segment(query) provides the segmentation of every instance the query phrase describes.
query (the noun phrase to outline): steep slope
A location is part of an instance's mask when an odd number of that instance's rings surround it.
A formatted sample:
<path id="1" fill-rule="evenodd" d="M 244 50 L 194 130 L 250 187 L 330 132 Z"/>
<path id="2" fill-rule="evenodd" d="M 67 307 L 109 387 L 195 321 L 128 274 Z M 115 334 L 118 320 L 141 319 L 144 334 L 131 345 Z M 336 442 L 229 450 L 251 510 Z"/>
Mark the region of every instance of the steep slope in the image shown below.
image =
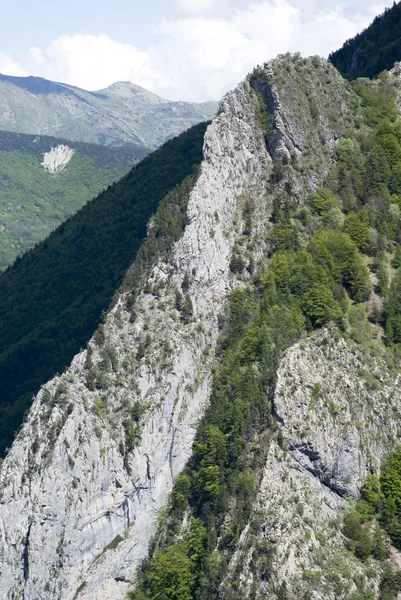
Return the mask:
<path id="1" fill-rule="evenodd" d="M 147 222 L 167 193 L 186 178 L 192 176 L 197 164 L 201 161 L 203 137 L 206 125 L 200 124 L 166 144 L 136 166 L 120 181 L 103 192 L 62 225 L 43 242 L 17 261 L 0 276 L 0 378 L 2 382 L 0 406 L 0 443 L 1 453 L 12 441 L 14 432 L 21 424 L 23 413 L 31 404 L 32 396 L 45 381 L 64 369 L 93 333 L 102 318 L 102 312 L 108 309 L 113 296 L 146 235 Z M 166 220 L 172 227 L 172 236 L 176 235 L 174 227 L 181 231 L 181 208 L 178 200 Z"/>
<path id="2" fill-rule="evenodd" d="M 359 77 L 375 77 L 385 70 L 390 70 L 396 62 L 401 60 L 401 2 L 395 3 L 391 8 L 387 8 L 383 14 L 376 17 L 370 26 L 354 38 L 348 40 L 342 48 L 330 54 L 329 59 L 342 74 L 349 79 L 355 79 Z"/>
<path id="3" fill-rule="evenodd" d="M 36 136 L 0 131 L 0 271 L 12 263 L 15 259 L 44 238 L 63 221 L 81 208 L 85 203 L 124 175 L 148 153 L 144 148 L 112 148 L 79 142 L 70 142 L 62 139 L 43 136 Z"/>
<path id="4" fill-rule="evenodd" d="M 271 245 L 269 237 L 279 207 L 301 206 L 324 180 L 335 157 L 336 143 L 351 122 L 355 97 L 339 74 L 325 60 L 285 56 L 262 67 L 223 100 L 218 115 L 206 132 L 201 172 L 188 198 L 186 227 L 180 240 L 142 268 L 141 261 L 130 270 L 122 290 L 103 327 L 65 373 L 42 388 L 1 470 L 2 490 L 0 509 L 0 558 L 2 587 L 8 600 L 22 594 L 25 599 L 48 598 L 122 600 L 156 530 L 157 510 L 166 503 L 174 480 L 190 459 L 196 432 L 210 400 L 212 413 L 216 398 L 226 397 L 213 380 L 216 350 L 230 291 L 239 284 L 242 289 L 263 273 Z M 261 407 L 249 419 L 247 428 L 251 437 L 269 424 L 266 381 L 256 364 L 249 369 L 234 362 L 225 374 L 254 376 L 256 388 L 241 380 L 239 391 L 229 379 L 227 390 L 232 389 L 246 400 L 257 388 Z M 249 322 L 254 302 L 240 289 L 229 306 L 233 327 L 222 348 L 237 344 Z M 180 552 L 167 556 L 163 569 L 168 576 L 171 563 L 190 577 L 183 598 L 190 595 L 198 567 Z M 201 514 L 206 522 L 211 513 L 217 464 L 208 463 L 197 481 L 212 495 Z M 142 255 L 147 256 L 161 234 L 152 221 Z M 229 421 L 248 410 L 240 405 L 216 412 Z M 289 224 L 284 220 L 275 242 L 285 246 Z M 326 305 L 338 319 L 340 314 L 330 290 Z M 269 471 L 264 445 L 260 445 L 259 461 Z M 278 316 L 279 322 L 294 313 L 290 311 Z M 204 447 L 201 437 L 193 449 Z M 238 443 L 232 431 L 226 438 Z M 215 583 L 206 587 L 212 596 Z M 236 598 L 233 588 L 226 597 Z M 252 348 L 252 340 L 246 339 L 247 348 Z"/>
<path id="5" fill-rule="evenodd" d="M 201 104 L 165 100 L 130 82 L 119 82 L 103 90 L 90 92 L 66 84 L 53 82 L 37 77 L 17 77 L 0 75 L 0 129 L 22 133 L 46 135 L 105 145 L 131 145 L 137 148 L 156 148 L 166 141 L 192 126 L 213 117 L 217 109 L 217 103 L 213 102 Z"/>

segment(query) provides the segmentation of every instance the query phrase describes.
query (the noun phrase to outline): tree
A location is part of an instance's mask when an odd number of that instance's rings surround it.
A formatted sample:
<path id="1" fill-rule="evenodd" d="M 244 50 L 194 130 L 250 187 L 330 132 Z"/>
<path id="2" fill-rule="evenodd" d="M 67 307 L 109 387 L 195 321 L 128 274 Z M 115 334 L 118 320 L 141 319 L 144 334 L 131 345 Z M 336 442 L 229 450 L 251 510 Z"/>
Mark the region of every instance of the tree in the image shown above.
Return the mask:
<path id="1" fill-rule="evenodd" d="M 188 544 L 184 541 L 171 545 L 164 551 L 157 549 L 151 562 L 146 575 L 146 587 L 149 589 L 145 597 L 154 599 L 162 597 L 166 600 L 193 600 L 193 590 L 196 579 L 193 567 L 193 562 L 187 554 L 188 550 Z M 136 600 L 134 595 L 131 600 Z"/>
<path id="2" fill-rule="evenodd" d="M 369 238 L 369 224 L 360 219 L 358 214 L 351 212 L 346 216 L 344 221 L 343 230 L 350 238 L 358 248 L 363 249 L 367 247 Z"/>
<path id="3" fill-rule="evenodd" d="M 394 257 L 392 261 L 392 267 L 396 269 L 398 269 L 401 265 L 401 245 L 397 245 L 395 249 Z"/>
<path id="4" fill-rule="evenodd" d="M 394 278 L 390 286 L 389 297 L 388 296 L 387 309 L 386 336 L 389 341 L 396 344 L 401 343 L 401 269 L 398 269 Z"/>
<path id="5" fill-rule="evenodd" d="M 191 487 L 191 482 L 188 476 L 183 474 L 179 474 L 175 480 L 173 489 L 171 494 L 172 498 L 173 506 L 180 509 L 185 507 L 187 505 Z"/>
<path id="6" fill-rule="evenodd" d="M 332 191 L 327 188 L 320 188 L 312 195 L 310 200 L 311 206 L 313 211 L 320 215 L 327 214 L 331 209 L 339 207 L 339 201 Z"/>
<path id="7" fill-rule="evenodd" d="M 360 255 L 356 246 L 347 234 L 334 230 L 321 230 L 314 235 L 308 245 L 308 250 L 312 255 L 317 263 L 321 264 L 328 274 L 337 282 L 342 284 L 348 291 L 351 297 L 357 302 L 362 302 L 367 299 L 371 290 L 371 286 L 369 277 L 369 273 Z"/>
<path id="8" fill-rule="evenodd" d="M 382 530 L 379 524 L 377 522 L 374 529 L 372 544 L 372 555 L 376 560 L 383 561 L 387 559 L 389 555 L 389 550 L 386 543 Z"/>
<path id="9" fill-rule="evenodd" d="M 303 297 L 301 301 L 301 305 L 303 312 L 308 318 L 314 327 L 319 327 L 330 321 L 337 321 L 341 318 L 342 314 L 341 308 L 335 300 L 331 291 L 328 287 L 322 284 L 315 284 Z"/>

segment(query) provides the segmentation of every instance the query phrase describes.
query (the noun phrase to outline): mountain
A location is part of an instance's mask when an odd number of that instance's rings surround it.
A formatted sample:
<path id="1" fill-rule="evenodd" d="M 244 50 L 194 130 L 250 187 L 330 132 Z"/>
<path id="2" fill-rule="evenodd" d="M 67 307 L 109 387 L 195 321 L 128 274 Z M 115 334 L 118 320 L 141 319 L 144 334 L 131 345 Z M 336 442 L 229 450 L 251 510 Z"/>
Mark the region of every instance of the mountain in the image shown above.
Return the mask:
<path id="1" fill-rule="evenodd" d="M 44 238 L 64 220 L 80 209 L 84 204 L 124 175 L 142 158 L 148 153 L 144 147 L 108 147 L 44 136 L 36 136 L 0 131 L 0 271 L 12 263 L 15 259 Z"/>
<path id="2" fill-rule="evenodd" d="M 326 59 L 284 55 L 259 67 L 222 100 L 217 118 L 206 128 L 200 125 L 157 151 L 0 277 L 4 347 L 25 334 L 49 297 L 46 310 L 53 310 L 52 327 L 39 333 L 36 341 L 54 343 L 62 330 L 79 326 L 81 302 L 95 305 L 109 276 L 108 291 L 119 286 L 103 322 L 64 372 L 53 377 L 39 390 L 0 469 L 0 588 L 6 600 L 124 600 L 261 599 L 284 600 L 396 600 L 400 590 L 401 507 L 400 388 L 401 302 L 401 64 L 376 81 L 362 80 L 350 84 Z M 35 371 L 23 370 L 42 353 L 39 345 L 28 346 L 1 381 L 21 386 L 8 395 L 11 404 Z M 84 287 L 90 274 L 92 282 L 72 305 L 74 312 L 56 306 L 77 282 Z M 73 252 L 87 268 L 80 281 L 77 261 Z M 49 369 L 51 355 L 43 358 L 42 370 Z M 129 237 L 134 222 L 141 232 Z M 87 326 L 81 347 L 91 334 Z M 125 248 L 124 262 L 115 262 Z"/>
<path id="3" fill-rule="evenodd" d="M 370 26 L 354 38 L 348 40 L 342 48 L 330 54 L 329 59 L 345 78 L 354 79 L 361 77 L 375 77 L 385 70 L 390 70 L 396 62 L 401 60 L 401 2 L 394 3 L 392 8 L 386 8 L 383 14 L 376 17 Z"/>
<path id="4" fill-rule="evenodd" d="M 3 383 L 0 398 L 0 453 L 11 443 L 14 431 L 20 426 L 24 412 L 30 405 L 33 393 L 54 374 L 62 371 L 91 336 L 102 319 L 102 311 L 107 310 L 114 294 L 146 235 L 146 224 L 164 196 L 178 184 L 193 174 L 193 169 L 201 160 L 201 151 L 205 125 L 201 124 L 169 142 L 135 167 L 118 183 L 111 186 L 61 225 L 43 242 L 19 259 L 0 276 L 0 379 Z M 181 230 L 180 215 L 180 200 L 174 196 L 172 200 L 172 213 L 166 216 L 164 226 L 171 229 L 172 237 Z"/>
<path id="5" fill-rule="evenodd" d="M 0 75 L 0 129 L 13 132 L 53 136 L 67 139 L 104 145 L 131 145 L 138 148 L 147 147 L 155 149 L 167 140 L 177 135 L 191 126 L 211 118 L 215 115 L 218 103 L 210 102 L 200 104 L 185 102 L 174 102 L 166 100 L 130 82 L 118 82 L 103 90 L 90 92 L 66 84 L 53 82 L 39 77 L 19 77 Z"/>

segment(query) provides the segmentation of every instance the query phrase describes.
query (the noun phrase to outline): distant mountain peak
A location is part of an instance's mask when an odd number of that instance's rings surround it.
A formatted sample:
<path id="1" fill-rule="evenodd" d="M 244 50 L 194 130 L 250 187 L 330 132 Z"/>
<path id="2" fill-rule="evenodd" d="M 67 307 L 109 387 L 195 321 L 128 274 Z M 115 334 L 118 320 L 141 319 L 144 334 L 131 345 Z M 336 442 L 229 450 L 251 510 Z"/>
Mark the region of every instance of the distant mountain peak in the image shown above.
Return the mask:
<path id="1" fill-rule="evenodd" d="M 134 97 L 139 100 L 144 100 L 153 103 L 169 103 L 170 101 L 161 97 L 130 81 L 118 81 L 96 93 L 125 97 Z"/>
<path id="2" fill-rule="evenodd" d="M 155 148 L 195 124 L 212 119 L 217 111 L 217 102 L 203 104 L 190 102 L 177 102 L 166 100 L 134 83 L 127 81 L 116 82 L 102 90 L 90 92 L 68 84 L 50 81 L 40 77 L 19 77 L 0 74 L 0 130 L 21 133 L 47 135 L 77 141 L 116 146 L 128 145 L 138 147 Z"/>
<path id="3" fill-rule="evenodd" d="M 0 85 L 3 83 L 16 86 L 26 90 L 31 93 L 46 94 L 55 93 L 59 93 L 63 91 L 65 87 L 70 87 L 59 83 L 51 81 L 41 77 L 35 76 L 27 76 L 23 77 L 0 74 Z"/>

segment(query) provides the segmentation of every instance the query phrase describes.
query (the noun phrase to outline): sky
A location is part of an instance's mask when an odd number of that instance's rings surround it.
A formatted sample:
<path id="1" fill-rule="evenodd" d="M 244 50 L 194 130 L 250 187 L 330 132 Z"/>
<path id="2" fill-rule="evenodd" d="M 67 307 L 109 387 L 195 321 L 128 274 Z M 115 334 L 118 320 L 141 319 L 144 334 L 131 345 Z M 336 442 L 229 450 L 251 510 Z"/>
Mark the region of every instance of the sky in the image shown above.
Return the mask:
<path id="1" fill-rule="evenodd" d="M 20 0 L 2 5 L 0 24 L 0 73 L 19 76 L 34 75 L 92 90 L 102 89 L 117 81 L 131 81 L 163 97 L 173 100 L 197 101 L 218 100 L 256 66 L 281 53 L 299 51 L 306 56 L 317 54 L 326 56 L 368 25 L 376 15 L 392 4 L 392 0 L 232 0 L 116 0 L 69 0 L 65 2 Z"/>

